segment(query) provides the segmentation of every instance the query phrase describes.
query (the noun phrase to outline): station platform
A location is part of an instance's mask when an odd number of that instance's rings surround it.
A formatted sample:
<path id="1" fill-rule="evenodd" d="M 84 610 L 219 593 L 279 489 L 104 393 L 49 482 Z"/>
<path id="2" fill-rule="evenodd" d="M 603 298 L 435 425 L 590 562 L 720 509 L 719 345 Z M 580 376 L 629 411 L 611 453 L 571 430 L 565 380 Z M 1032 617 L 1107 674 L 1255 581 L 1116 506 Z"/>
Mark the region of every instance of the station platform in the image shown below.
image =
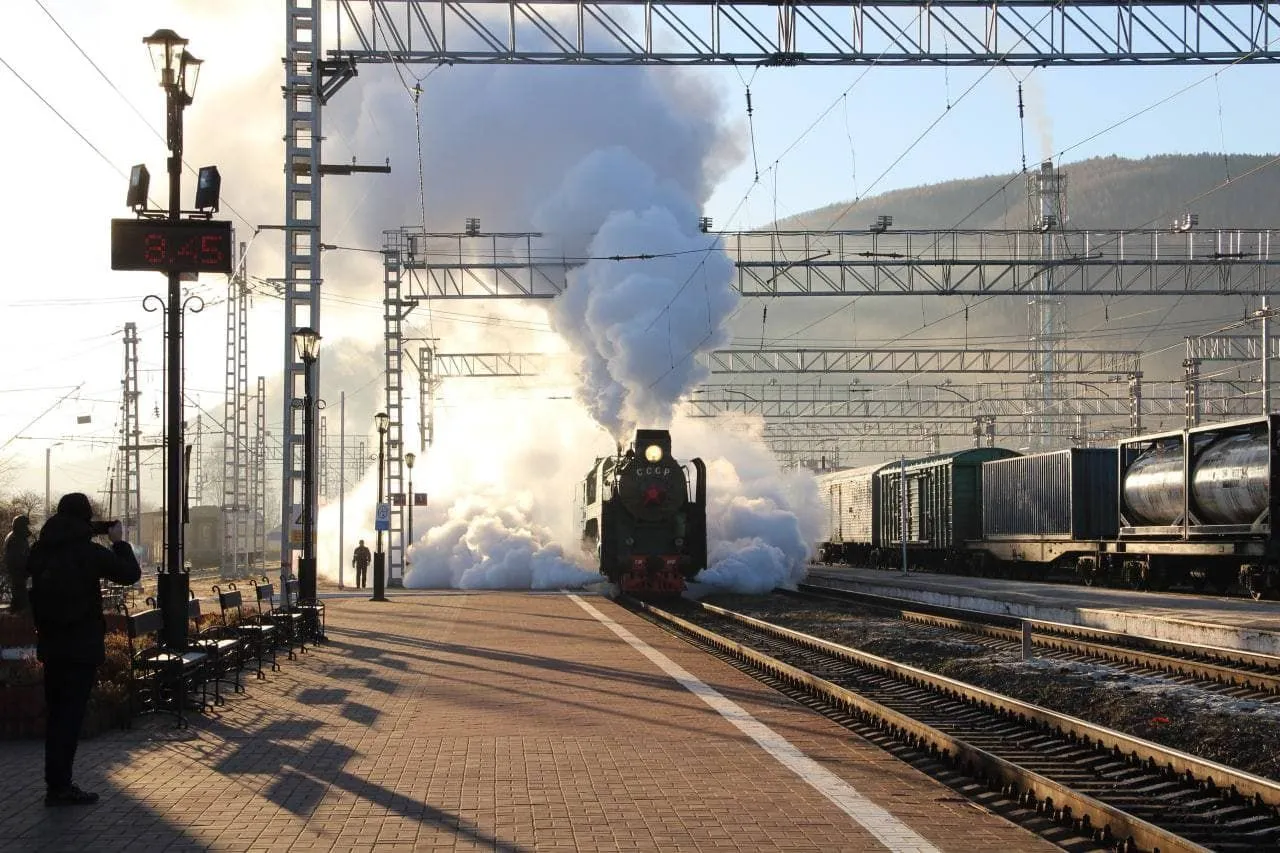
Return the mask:
<path id="1" fill-rule="evenodd" d="M 1086 626 L 1188 643 L 1280 655 L 1280 602 L 1180 593 L 1164 593 L 926 573 L 817 565 L 810 567 L 810 577 L 833 576 L 855 584 L 860 591 L 943 606 Z"/>
<path id="2" fill-rule="evenodd" d="M 247 691 L 181 732 L 160 716 L 80 743 L 76 781 L 104 797 L 96 806 L 53 809 L 43 807 L 41 742 L 0 743 L 0 848 L 9 851 L 230 851 L 683 850 L 884 851 L 1049 851 L 1057 847 L 984 810 L 843 729 L 597 595 L 557 593 L 396 592 L 383 604 L 360 597 L 327 596 L 329 641 L 262 680 L 247 679 Z"/>

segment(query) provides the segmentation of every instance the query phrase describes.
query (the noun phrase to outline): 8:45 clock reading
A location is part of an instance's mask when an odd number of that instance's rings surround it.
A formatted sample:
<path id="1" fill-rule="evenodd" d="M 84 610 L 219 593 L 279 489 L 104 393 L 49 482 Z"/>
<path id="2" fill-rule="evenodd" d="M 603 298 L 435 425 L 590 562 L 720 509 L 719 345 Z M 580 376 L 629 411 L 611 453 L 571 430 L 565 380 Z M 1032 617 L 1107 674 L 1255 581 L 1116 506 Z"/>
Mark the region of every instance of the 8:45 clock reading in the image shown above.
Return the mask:
<path id="1" fill-rule="evenodd" d="M 187 220 L 113 219 L 111 231 L 111 269 L 117 270 L 154 271 L 167 273 L 200 272 L 229 274 L 232 270 L 232 230 L 230 221 Z"/>

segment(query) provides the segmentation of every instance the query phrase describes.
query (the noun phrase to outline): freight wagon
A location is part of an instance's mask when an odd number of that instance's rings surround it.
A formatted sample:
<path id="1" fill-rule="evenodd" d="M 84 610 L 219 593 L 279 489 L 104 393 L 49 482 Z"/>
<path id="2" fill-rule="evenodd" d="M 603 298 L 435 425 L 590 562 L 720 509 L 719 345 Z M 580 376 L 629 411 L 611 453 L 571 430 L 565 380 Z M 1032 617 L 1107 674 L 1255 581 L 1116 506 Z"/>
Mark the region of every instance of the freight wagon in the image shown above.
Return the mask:
<path id="1" fill-rule="evenodd" d="M 826 473 L 818 477 L 820 496 L 825 512 L 824 521 L 828 528 L 819 549 L 819 559 L 826 563 L 846 562 L 852 564 L 867 564 L 870 560 L 879 513 L 876 474 L 886 465 L 878 464 Z"/>
<path id="2" fill-rule="evenodd" d="M 1181 582 L 1223 590 L 1236 581 L 1256 598 L 1280 592 L 1277 564 L 1280 546 L 1272 519 L 1277 517 L 1280 479 L 1280 416 L 1273 415 L 1123 440 L 1119 443 L 1120 511 L 1118 536 L 1104 548 L 1102 569 L 1130 584 L 1162 588 Z"/>
<path id="3" fill-rule="evenodd" d="M 906 549 L 910 563 L 928 568 L 946 568 L 967 564 L 966 543 L 982 536 L 982 487 L 984 462 L 1016 456 L 1016 452 L 1000 448 L 974 448 L 886 465 L 876 473 L 880 510 L 875 521 L 874 547 L 878 549 L 879 563 L 892 565 L 900 563 L 905 528 Z"/>
<path id="4" fill-rule="evenodd" d="M 982 536 L 967 547 L 975 556 L 974 567 L 979 573 L 1026 574 L 1029 570 L 1079 574 L 1083 581 L 1094 581 L 1104 541 L 1114 539 L 1118 528 L 1118 451 L 1114 448 L 1074 448 L 990 461 L 983 463 L 982 496 Z"/>

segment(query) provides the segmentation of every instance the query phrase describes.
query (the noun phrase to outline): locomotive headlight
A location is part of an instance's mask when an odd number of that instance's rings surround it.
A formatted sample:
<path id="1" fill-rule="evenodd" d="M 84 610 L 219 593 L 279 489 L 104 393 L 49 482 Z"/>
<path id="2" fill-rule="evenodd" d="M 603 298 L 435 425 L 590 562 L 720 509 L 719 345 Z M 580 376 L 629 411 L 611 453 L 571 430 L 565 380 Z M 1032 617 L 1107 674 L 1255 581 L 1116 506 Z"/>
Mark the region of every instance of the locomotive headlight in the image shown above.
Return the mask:
<path id="1" fill-rule="evenodd" d="M 650 463 L 657 463 L 661 461 L 663 457 L 663 452 L 661 447 L 657 445 L 648 445 L 645 450 L 645 459 Z"/>

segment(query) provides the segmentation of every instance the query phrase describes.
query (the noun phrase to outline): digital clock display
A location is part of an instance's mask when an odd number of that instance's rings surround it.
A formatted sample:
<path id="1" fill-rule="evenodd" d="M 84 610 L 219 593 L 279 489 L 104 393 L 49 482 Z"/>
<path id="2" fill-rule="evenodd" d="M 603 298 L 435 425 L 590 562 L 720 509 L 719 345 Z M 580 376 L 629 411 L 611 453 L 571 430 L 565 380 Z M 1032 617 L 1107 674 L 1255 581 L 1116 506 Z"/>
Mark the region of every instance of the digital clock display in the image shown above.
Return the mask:
<path id="1" fill-rule="evenodd" d="M 201 272 L 230 274 L 232 270 L 232 230 L 230 221 L 194 220 L 175 221 L 139 219 L 113 219 L 111 231 L 111 269 L 116 270 L 197 273 Z"/>

